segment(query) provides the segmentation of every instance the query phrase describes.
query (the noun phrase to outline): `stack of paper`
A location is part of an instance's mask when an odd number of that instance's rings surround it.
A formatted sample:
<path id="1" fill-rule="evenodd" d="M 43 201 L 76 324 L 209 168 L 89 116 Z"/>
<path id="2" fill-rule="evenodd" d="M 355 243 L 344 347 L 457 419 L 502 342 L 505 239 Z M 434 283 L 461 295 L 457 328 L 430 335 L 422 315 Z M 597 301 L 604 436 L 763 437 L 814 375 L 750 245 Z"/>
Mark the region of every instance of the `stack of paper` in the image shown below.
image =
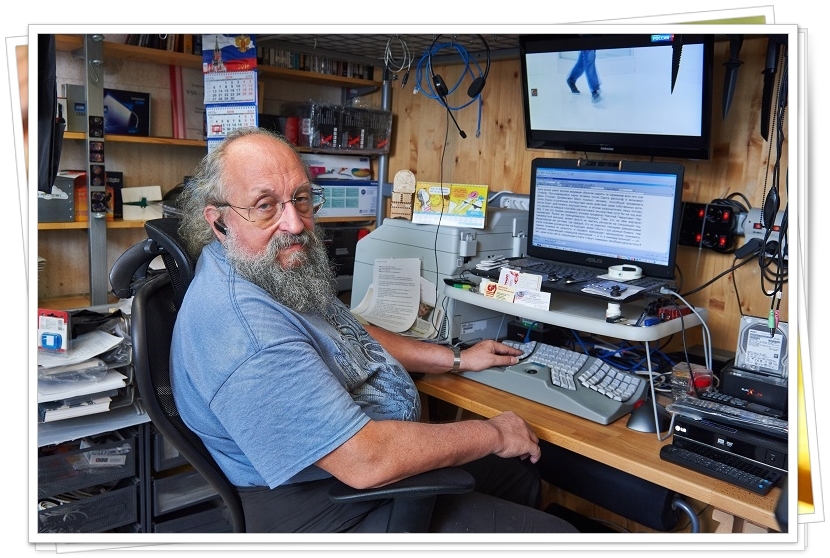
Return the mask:
<path id="1" fill-rule="evenodd" d="M 78 374 L 67 376 L 65 381 L 60 381 L 60 374 L 49 375 L 47 371 L 70 365 L 96 361 L 97 356 L 112 349 L 123 342 L 123 338 L 114 336 L 98 329 L 76 337 L 67 353 L 63 355 L 53 354 L 43 351 L 38 352 L 39 377 L 37 390 L 38 416 L 39 422 L 47 422 L 108 411 L 112 397 L 118 394 L 118 389 L 126 386 L 126 376 L 116 370 L 107 370 L 104 376 L 91 377 L 87 379 Z"/>
<path id="2" fill-rule="evenodd" d="M 363 301 L 352 310 L 355 315 L 376 326 L 404 335 L 420 339 L 433 339 L 438 336 L 444 317 L 444 309 L 436 308 L 437 292 L 436 285 L 420 276 L 421 261 L 416 258 L 401 258 L 399 259 L 376 259 L 373 270 L 373 282 L 368 288 Z"/>

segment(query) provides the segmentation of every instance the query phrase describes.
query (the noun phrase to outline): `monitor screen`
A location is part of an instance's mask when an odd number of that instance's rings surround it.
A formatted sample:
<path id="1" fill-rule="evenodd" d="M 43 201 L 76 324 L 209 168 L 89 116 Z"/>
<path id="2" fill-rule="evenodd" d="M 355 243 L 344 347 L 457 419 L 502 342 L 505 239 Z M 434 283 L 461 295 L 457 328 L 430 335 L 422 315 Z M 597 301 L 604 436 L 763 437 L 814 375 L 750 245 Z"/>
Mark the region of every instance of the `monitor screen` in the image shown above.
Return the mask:
<path id="1" fill-rule="evenodd" d="M 524 116 L 527 147 L 532 148 L 700 159 L 709 159 L 712 94 L 713 35 L 636 34 L 608 35 L 525 35 L 520 37 Z"/>
<path id="2" fill-rule="evenodd" d="M 646 162 L 625 162 L 621 165 L 606 162 L 565 159 L 535 159 L 532 165 L 530 197 L 528 254 L 535 257 L 599 267 L 630 263 L 641 267 L 644 274 L 654 277 L 673 278 L 679 228 L 684 167 L 676 163 Z"/>

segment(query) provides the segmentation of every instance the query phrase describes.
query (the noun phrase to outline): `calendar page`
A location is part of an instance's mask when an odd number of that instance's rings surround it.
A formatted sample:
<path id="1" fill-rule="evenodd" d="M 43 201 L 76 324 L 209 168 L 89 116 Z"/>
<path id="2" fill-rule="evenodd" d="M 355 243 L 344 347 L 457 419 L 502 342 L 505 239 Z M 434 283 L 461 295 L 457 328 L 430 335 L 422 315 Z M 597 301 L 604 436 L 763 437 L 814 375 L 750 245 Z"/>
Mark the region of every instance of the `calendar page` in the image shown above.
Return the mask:
<path id="1" fill-rule="evenodd" d="M 256 102 L 257 88 L 255 71 L 245 71 L 241 72 L 204 73 L 205 104 L 222 103 L 247 103 Z"/>
<path id="2" fill-rule="evenodd" d="M 252 126 L 257 126 L 257 106 L 254 102 L 249 104 L 224 104 L 210 105 L 206 107 L 207 137 L 210 140 L 224 137 L 237 128 Z"/>

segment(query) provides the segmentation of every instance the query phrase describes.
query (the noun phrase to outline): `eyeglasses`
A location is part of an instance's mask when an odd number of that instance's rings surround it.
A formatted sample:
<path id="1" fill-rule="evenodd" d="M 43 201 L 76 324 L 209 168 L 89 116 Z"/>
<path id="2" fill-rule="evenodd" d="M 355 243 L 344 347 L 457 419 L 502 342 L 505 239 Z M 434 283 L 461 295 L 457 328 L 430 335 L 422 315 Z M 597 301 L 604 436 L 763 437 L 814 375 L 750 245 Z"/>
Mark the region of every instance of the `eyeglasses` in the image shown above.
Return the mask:
<path id="1" fill-rule="evenodd" d="M 262 199 L 256 205 L 247 207 L 234 206 L 228 203 L 216 204 L 216 207 L 230 207 L 242 218 L 252 223 L 267 224 L 279 219 L 282 214 L 287 203 L 292 203 L 296 211 L 303 217 L 308 217 L 314 214 L 322 207 L 325 202 L 324 192 L 322 188 L 309 184 L 303 184 L 295 191 L 290 200 L 280 202 L 269 196 Z"/>

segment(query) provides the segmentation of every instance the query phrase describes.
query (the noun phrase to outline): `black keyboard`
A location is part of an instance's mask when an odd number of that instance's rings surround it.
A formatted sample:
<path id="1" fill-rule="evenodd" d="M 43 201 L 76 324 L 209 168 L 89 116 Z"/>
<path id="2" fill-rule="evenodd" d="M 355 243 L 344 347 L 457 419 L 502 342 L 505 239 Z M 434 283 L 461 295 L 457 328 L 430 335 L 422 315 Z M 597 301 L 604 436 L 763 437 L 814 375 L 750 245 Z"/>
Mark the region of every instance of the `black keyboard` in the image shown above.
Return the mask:
<path id="1" fill-rule="evenodd" d="M 781 474 L 773 470 L 761 466 L 742 458 L 692 441 L 676 439 L 673 443 L 662 446 L 660 452 L 661 459 L 746 489 L 757 494 L 766 495 L 782 478 Z"/>

